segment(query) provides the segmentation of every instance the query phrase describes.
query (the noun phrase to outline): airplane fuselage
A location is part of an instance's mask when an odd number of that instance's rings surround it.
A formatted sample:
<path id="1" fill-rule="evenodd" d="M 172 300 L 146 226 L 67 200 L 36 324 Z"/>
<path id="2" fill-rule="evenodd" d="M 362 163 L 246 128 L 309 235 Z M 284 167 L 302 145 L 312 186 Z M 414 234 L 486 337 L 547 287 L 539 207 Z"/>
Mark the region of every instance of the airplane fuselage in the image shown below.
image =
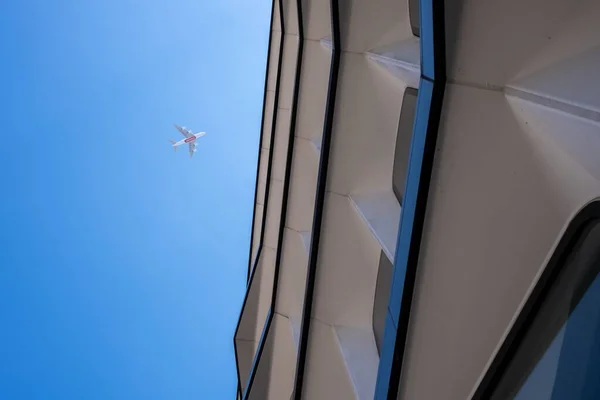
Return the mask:
<path id="1" fill-rule="evenodd" d="M 204 136 L 205 134 L 205 132 L 201 132 L 194 134 L 194 135 L 174 143 L 173 142 L 173 147 L 177 147 L 182 145 L 187 144 L 194 142 L 200 137 Z"/>
<path id="2" fill-rule="evenodd" d="M 202 132 L 194 133 L 187 128 L 179 126 L 175 123 L 175 127 L 185 138 L 179 141 L 170 140 L 171 144 L 175 151 L 176 151 L 178 147 L 187 144 L 189 148 L 190 157 L 192 157 L 196 151 L 196 143 L 197 139 L 205 135 L 207 132 Z"/>

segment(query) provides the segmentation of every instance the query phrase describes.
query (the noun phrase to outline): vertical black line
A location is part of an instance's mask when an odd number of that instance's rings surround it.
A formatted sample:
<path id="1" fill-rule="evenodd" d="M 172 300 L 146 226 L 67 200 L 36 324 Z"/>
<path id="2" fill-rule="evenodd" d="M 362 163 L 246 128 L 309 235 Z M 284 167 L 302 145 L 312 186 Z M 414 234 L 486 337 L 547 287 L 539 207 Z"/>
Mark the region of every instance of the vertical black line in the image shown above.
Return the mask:
<path id="1" fill-rule="evenodd" d="M 266 185 L 264 199 L 263 216 L 262 214 L 261 229 L 259 247 L 263 248 L 266 223 L 267 218 L 271 184 L 272 165 L 275 149 L 274 150 L 277 122 L 279 97 L 280 95 L 280 83 L 282 68 L 283 54 L 285 38 L 285 27 L 282 0 L 278 0 L 279 6 L 281 36 L 279 48 L 278 63 L 273 111 L 269 152 L 266 179 Z M 254 264 L 258 265 L 258 257 L 256 263 Z"/>
<path id="2" fill-rule="evenodd" d="M 394 276 L 388 306 L 388 316 L 385 329 L 385 337 L 389 331 L 391 340 L 385 341 L 380 359 L 375 398 L 379 400 L 385 399 L 396 400 L 398 395 L 402 372 L 420 252 L 435 154 L 438 131 L 442 110 L 446 79 L 445 52 L 445 25 L 444 2 L 433 0 L 420 0 L 420 31 L 421 73 L 417 109 L 411 142 L 411 151 L 403 205 L 397 242 L 394 266 Z"/>
<path id="3" fill-rule="evenodd" d="M 413 298 L 419 261 L 421 243 L 426 211 L 438 129 L 439 121 L 443 99 L 444 87 L 434 84 L 432 89 L 429 118 L 426 133 L 425 148 L 422 160 L 421 174 L 418 186 L 417 198 L 414 210 L 414 217 L 408 253 L 405 260 L 404 285 L 402 289 L 402 294 L 394 351 L 388 395 L 388 400 L 396 400 L 401 377 L 412 307 Z"/>
<path id="4" fill-rule="evenodd" d="M 299 96 L 299 87 L 300 83 L 304 36 L 302 22 L 302 11 L 301 0 L 296 0 L 297 5 L 299 40 L 297 52 L 296 69 L 290 120 L 290 126 L 283 190 L 282 204 L 278 236 L 274 275 L 274 285 L 272 295 L 271 306 L 274 310 L 276 304 L 279 273 L 282 255 L 283 241 L 287 216 L 287 209 L 291 180 L 291 176 L 295 139 L 298 100 Z"/>
<path id="5" fill-rule="evenodd" d="M 266 339 L 268 335 L 272 321 L 273 315 L 273 310 L 274 309 L 270 308 L 267 317 L 266 322 L 262 330 L 257 351 L 253 360 L 248 383 L 244 391 L 243 400 L 247 400 L 249 398 L 255 379 L 256 375 L 258 371 L 258 366 L 263 354 L 266 343 Z"/>
<path id="6" fill-rule="evenodd" d="M 250 281 L 250 276 L 252 264 L 252 251 L 254 239 L 254 229 L 256 214 L 256 208 L 258 193 L 258 186 L 260 171 L 260 164 L 263 136 L 267 97 L 268 79 L 270 64 L 271 45 L 273 33 L 273 23 L 275 7 L 275 0 L 272 1 L 271 14 L 269 28 L 269 41 L 267 51 L 267 56 L 264 86 L 264 90 L 262 111 L 261 124 L 259 136 L 258 150 L 257 167 L 255 184 L 256 182 L 254 197 L 252 222 L 251 223 L 250 243 L 247 276 L 247 281 Z"/>
<path id="7" fill-rule="evenodd" d="M 294 388 L 294 399 L 298 400 L 302 399 L 302 394 L 311 320 L 313 300 L 319 248 L 327 181 L 327 176 L 336 98 L 339 67 L 340 63 L 341 45 L 338 0 L 330 0 L 331 25 L 332 33 L 332 54 L 324 123 L 315 202 L 308 267 L 301 325 L 301 333 Z"/>
<path id="8" fill-rule="evenodd" d="M 262 146 L 267 98 L 268 79 L 270 64 L 271 45 L 273 34 L 273 23 L 275 7 L 275 0 L 272 3 L 269 27 L 268 43 L 266 57 L 267 57 L 265 69 L 263 99 L 261 122 L 258 145 L 257 164 L 255 183 L 255 188 L 252 219 L 250 230 L 250 237 L 248 261 L 247 274 L 247 289 L 233 337 L 237 377 L 238 378 L 237 387 L 238 394 L 241 396 L 241 385 L 238 356 L 237 344 L 235 339 L 239 330 L 242 315 L 244 310 L 252 280 L 251 273 L 253 269 L 252 262 L 252 253 L 254 241 L 254 228 L 256 216 L 256 209 L 258 194 L 258 187 L 260 172 Z M 260 251 L 257 249 L 256 259 L 258 259 Z"/>
<path id="9" fill-rule="evenodd" d="M 290 121 L 290 127 L 287 151 L 283 190 L 282 204 L 279 227 L 274 274 L 274 281 L 270 306 L 268 317 L 261 338 L 247 388 L 243 399 L 248 399 L 250 395 L 266 343 L 275 313 L 275 308 L 277 299 L 280 267 L 281 263 L 283 244 L 287 214 L 287 209 L 291 180 L 291 176 L 295 138 L 298 100 L 299 98 L 299 89 L 301 77 L 301 71 L 304 39 L 303 26 L 303 17 L 301 0 L 297 0 L 298 35 L 299 39 L 297 53 L 295 76 Z"/>
<path id="10" fill-rule="evenodd" d="M 279 47 L 278 64 L 276 76 L 276 81 L 273 110 L 270 141 L 269 146 L 269 154 L 267 164 L 267 170 L 265 188 L 263 211 L 261 222 L 261 227 L 259 243 L 257 252 L 263 248 L 264 241 L 266 222 L 268 211 L 269 197 L 271 185 L 272 164 L 274 155 L 274 148 L 277 123 L 279 97 L 280 93 L 280 84 L 282 65 L 285 34 L 284 18 L 282 12 L 282 0 L 279 0 L 280 20 L 281 37 Z M 259 258 L 256 257 L 253 268 L 257 267 Z M 257 180 L 257 189 L 258 187 L 258 178 Z"/>
<path id="11" fill-rule="evenodd" d="M 240 396 L 242 396 L 241 383 L 241 378 L 238 359 L 238 352 L 236 340 L 241 325 L 241 321 L 245 310 L 252 285 L 255 276 L 256 270 L 256 265 L 260 257 L 260 255 L 263 247 L 259 247 L 257 251 L 257 255 L 255 263 L 254 262 L 255 266 L 252 270 L 247 288 L 239 315 L 233 339 L 234 345 L 234 351 L 236 364 L 236 368 L 238 380 L 238 389 Z"/>
<path id="12" fill-rule="evenodd" d="M 256 269 L 258 267 L 263 245 L 265 224 L 268 208 L 268 204 L 273 155 L 274 151 L 274 143 L 279 95 L 279 91 L 281 75 L 281 68 L 283 57 L 283 48 L 285 31 L 282 8 L 282 0 L 278 0 L 280 16 L 280 40 L 278 60 L 275 93 L 272 122 L 269 154 L 267 171 L 265 195 L 262 219 L 261 224 L 261 233 L 254 263 L 252 263 L 252 250 L 253 242 L 259 179 L 260 177 L 260 155 L 262 150 L 262 146 L 266 105 L 272 36 L 275 7 L 275 0 L 272 3 L 270 32 L 267 59 L 267 66 L 265 78 L 263 105 L 263 117 L 261 123 L 260 141 L 259 146 L 254 204 L 251 238 L 249 253 L 248 281 L 247 288 L 234 335 L 234 350 L 237 358 L 237 348 L 236 339 L 249 295 Z M 239 363 L 236 362 L 236 367 L 238 378 L 238 389 L 241 393 L 241 380 L 239 368 Z"/>
<path id="13" fill-rule="evenodd" d="M 591 221 L 600 217 L 600 202 L 596 201 L 586 206 L 572 219 L 559 242 L 533 290 L 529 296 L 509 332 L 478 385 L 471 399 L 476 400 L 482 400 L 491 398 L 534 321 L 550 291 L 556 282 L 563 268 L 568 266 L 566 261 L 573 251 L 584 229 Z"/>
<path id="14" fill-rule="evenodd" d="M 285 31 L 284 16 L 282 0 L 278 0 L 280 27 L 280 39 L 276 80 L 271 131 L 267 169 L 265 194 L 264 195 L 264 202 L 260 236 L 256 259 L 250 276 L 254 277 L 255 271 L 259 266 L 259 256 L 263 249 L 266 222 L 268 211 L 272 169 L 277 122 L 279 97 L 280 93 L 280 85 L 285 37 Z M 244 393 L 244 399 L 247 398 L 248 390 L 254 380 L 256 372 L 256 360 L 260 358 L 264 349 L 264 342 L 265 332 L 270 325 L 270 317 L 268 314 L 263 330 L 255 358 L 250 373 L 248 384 Z M 240 314 L 240 323 L 245 306 L 245 302 L 242 311 Z M 252 286 L 248 285 L 247 290 L 247 295 L 250 291 Z M 257 179 L 257 189 L 258 187 L 258 177 Z"/>

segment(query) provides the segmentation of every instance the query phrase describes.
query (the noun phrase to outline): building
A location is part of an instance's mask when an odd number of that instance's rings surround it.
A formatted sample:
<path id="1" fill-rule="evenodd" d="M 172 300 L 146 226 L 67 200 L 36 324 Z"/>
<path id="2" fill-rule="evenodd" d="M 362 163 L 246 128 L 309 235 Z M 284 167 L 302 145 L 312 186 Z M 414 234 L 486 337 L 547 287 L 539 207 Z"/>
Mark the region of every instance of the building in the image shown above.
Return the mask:
<path id="1" fill-rule="evenodd" d="M 579 399 L 599 399 L 600 345 L 600 227 L 600 23 L 600 2 L 592 0 L 507 0 L 494 2 L 457 0 L 275 0 L 273 6 L 247 290 L 234 339 L 239 384 L 238 398 L 249 399 Z"/>

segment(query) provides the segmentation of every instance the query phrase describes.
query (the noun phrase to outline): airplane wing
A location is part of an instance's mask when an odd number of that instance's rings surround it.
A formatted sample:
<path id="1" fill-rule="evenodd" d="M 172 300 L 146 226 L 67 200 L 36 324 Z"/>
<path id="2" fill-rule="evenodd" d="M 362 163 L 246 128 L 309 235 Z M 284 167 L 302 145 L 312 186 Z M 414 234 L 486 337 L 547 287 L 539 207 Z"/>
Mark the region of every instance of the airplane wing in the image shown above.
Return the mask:
<path id="1" fill-rule="evenodd" d="M 196 144 L 195 142 L 191 142 L 190 144 L 189 142 L 189 148 L 190 158 L 193 157 L 194 154 L 196 150 Z"/>
<path id="2" fill-rule="evenodd" d="M 183 135 L 184 137 L 188 138 L 194 135 L 193 134 L 189 129 L 188 129 L 184 127 L 181 127 L 175 124 L 176 129 L 180 131 Z"/>

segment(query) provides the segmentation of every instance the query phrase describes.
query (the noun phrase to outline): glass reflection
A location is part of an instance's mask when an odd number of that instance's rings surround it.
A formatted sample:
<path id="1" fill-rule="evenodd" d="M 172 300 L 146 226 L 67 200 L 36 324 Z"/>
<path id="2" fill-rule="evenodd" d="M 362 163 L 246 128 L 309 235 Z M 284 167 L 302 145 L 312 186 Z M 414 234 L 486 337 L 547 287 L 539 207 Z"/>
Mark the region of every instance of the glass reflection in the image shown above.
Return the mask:
<path id="1" fill-rule="evenodd" d="M 500 381 L 492 399 L 539 400 L 570 400 L 581 399 L 585 400 L 600 399 L 600 278 L 598 274 L 600 267 L 600 224 L 596 221 L 588 226 L 566 261 L 540 309 Z"/>

